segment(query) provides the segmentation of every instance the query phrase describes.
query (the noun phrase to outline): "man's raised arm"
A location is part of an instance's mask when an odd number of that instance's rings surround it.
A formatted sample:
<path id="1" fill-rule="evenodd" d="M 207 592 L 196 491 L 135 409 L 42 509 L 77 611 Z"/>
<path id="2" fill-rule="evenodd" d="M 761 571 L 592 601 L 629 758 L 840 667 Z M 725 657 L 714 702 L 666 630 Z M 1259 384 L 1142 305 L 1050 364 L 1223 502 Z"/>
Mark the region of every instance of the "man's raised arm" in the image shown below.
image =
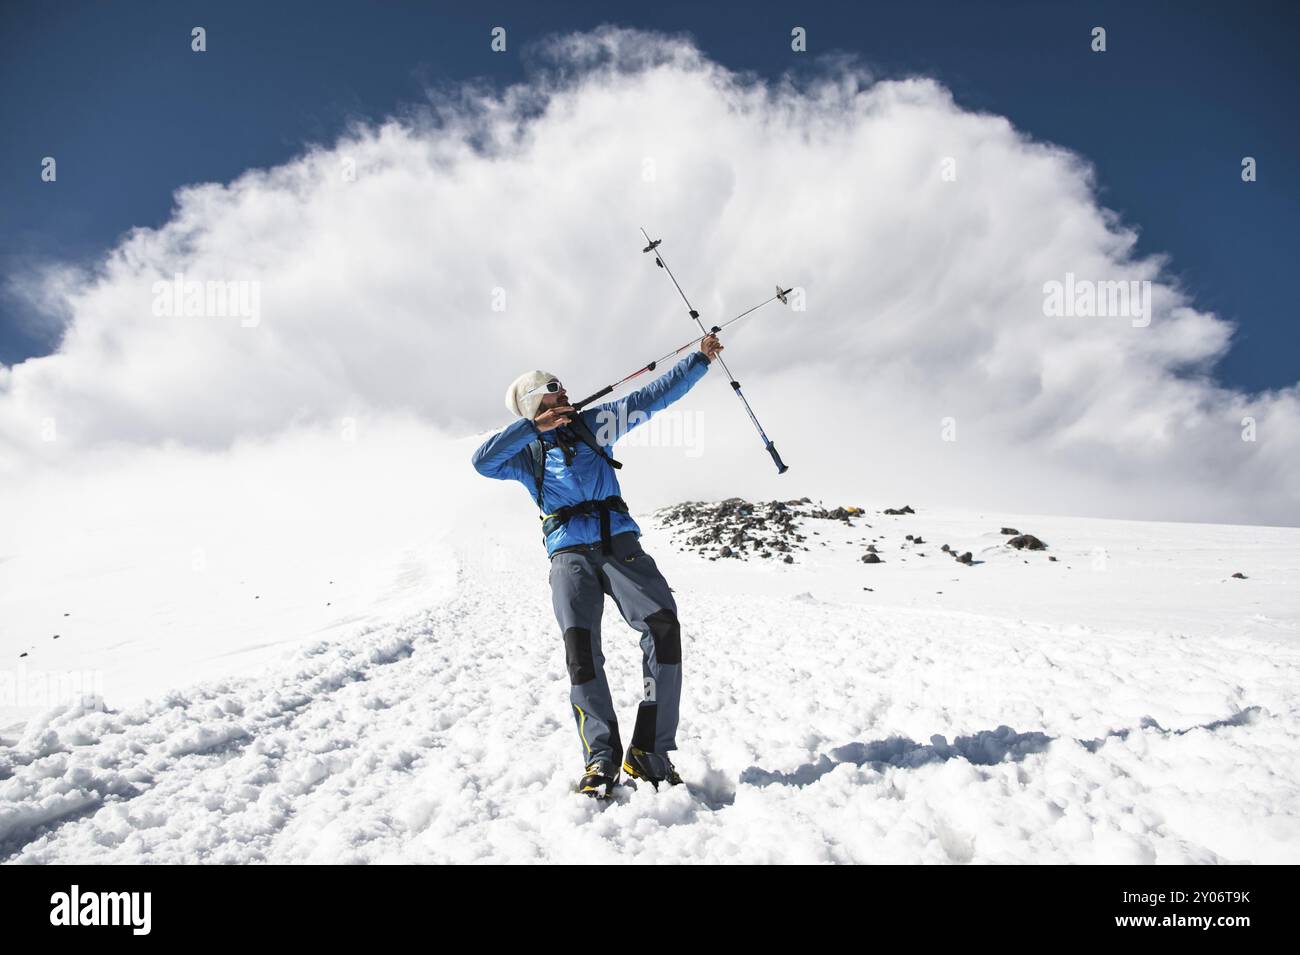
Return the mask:
<path id="1" fill-rule="evenodd" d="M 712 335 L 708 337 L 697 350 L 678 362 L 672 369 L 652 382 L 621 399 L 601 404 L 594 409 L 602 426 L 613 423 L 616 427 L 618 438 L 685 395 L 707 372 L 711 363 L 710 353 L 714 355 L 723 348 Z"/>

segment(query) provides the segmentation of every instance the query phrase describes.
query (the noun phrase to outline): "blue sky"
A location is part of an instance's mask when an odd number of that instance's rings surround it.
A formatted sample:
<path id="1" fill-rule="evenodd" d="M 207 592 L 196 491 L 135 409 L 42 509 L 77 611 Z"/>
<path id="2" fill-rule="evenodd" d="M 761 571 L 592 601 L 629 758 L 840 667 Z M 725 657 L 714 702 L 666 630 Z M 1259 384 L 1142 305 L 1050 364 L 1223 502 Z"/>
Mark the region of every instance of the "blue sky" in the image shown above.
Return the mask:
<path id="1" fill-rule="evenodd" d="M 725 66 L 775 76 L 785 69 L 813 69 L 824 54 L 851 50 L 885 77 L 930 74 L 949 86 L 962 107 L 1004 115 L 1033 137 L 1071 147 L 1096 164 L 1101 201 L 1142 231 L 1138 253 L 1164 253 L 1197 307 L 1239 324 L 1235 347 L 1217 370 L 1223 383 L 1247 389 L 1288 386 L 1297 380 L 1290 280 L 1296 260 L 1300 138 L 1294 118 L 1300 83 L 1295 3 L 1104 2 L 697 4 L 496 4 L 237 2 L 11 3 L 0 8 L 0 122 L 0 274 L 11 280 L 50 260 L 90 263 L 133 226 L 157 226 L 168 218 L 173 190 L 184 183 L 230 180 L 245 170 L 285 162 L 310 142 L 329 143 L 351 118 L 374 119 L 424 100 L 428 86 L 476 77 L 506 84 L 524 78 L 519 56 L 530 37 L 610 23 L 692 34 L 703 52 Z M 8 293 L 0 299 L 0 362 L 10 364 L 54 349 L 58 332 L 40 324 L 26 303 Z M 807 27 L 811 52 L 803 61 L 788 52 L 791 25 Z M 488 31 L 497 24 L 508 28 L 512 52 L 503 56 L 488 52 Z M 1245 154 L 1259 160 L 1259 182 L 1242 184 L 1238 165 Z M 209 51 L 199 56 L 189 50 L 189 29 L 206 26 Z M 1088 33 L 1097 24 L 1109 31 L 1105 55 L 1088 50 Z M 49 154 L 58 160 L 58 183 L 40 182 L 40 160 Z"/>

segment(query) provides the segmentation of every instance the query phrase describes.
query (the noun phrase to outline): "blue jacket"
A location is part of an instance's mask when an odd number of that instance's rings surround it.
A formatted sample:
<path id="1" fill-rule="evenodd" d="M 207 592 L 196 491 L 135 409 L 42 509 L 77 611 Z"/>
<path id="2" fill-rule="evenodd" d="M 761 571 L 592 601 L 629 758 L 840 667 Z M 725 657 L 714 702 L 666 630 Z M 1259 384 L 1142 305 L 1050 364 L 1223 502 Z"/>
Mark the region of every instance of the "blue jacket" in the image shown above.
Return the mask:
<path id="1" fill-rule="evenodd" d="M 540 437 L 546 450 L 543 489 L 543 514 L 553 513 L 560 507 L 621 494 L 615 470 L 591 448 L 578 440 L 568 425 L 543 433 L 531 421 L 522 417 L 487 440 L 472 456 L 472 464 L 481 475 L 503 480 L 515 480 L 524 485 L 535 504 L 536 499 L 532 460 L 528 445 Z M 618 438 L 686 394 L 709 370 L 710 362 L 702 352 L 695 350 L 661 377 L 621 399 L 581 410 L 578 414 L 608 455 Z M 600 541 L 598 515 L 576 515 L 544 539 L 548 555 L 563 547 Z M 610 535 L 631 531 L 640 534 L 640 528 L 628 514 L 610 513 Z M 556 441 L 556 433 L 577 449 L 572 463 L 566 464 L 564 453 Z"/>

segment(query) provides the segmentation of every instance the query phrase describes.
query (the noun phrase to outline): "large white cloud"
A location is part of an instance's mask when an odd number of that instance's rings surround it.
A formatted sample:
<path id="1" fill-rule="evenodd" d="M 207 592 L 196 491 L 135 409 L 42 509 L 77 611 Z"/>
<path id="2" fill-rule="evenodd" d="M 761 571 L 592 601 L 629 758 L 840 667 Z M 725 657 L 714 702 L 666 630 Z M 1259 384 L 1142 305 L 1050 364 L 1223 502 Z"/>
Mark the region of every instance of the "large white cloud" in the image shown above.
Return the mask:
<path id="1" fill-rule="evenodd" d="M 720 320 L 767 296 L 776 280 L 806 289 L 806 312 L 766 310 L 735 329 L 725 355 L 793 470 L 779 480 L 716 368 L 684 405 L 701 417 L 701 455 L 631 448 L 627 481 L 648 497 L 830 493 L 1119 516 L 1295 523 L 1299 515 L 1300 391 L 1247 394 L 1219 387 L 1211 372 L 1230 344 L 1230 325 L 1195 308 L 1155 259 L 1134 259 L 1135 232 L 1098 204 L 1092 170 L 1082 156 L 1028 139 L 1001 117 L 964 111 L 941 85 L 924 78 L 876 82 L 846 58 L 806 80 L 770 83 L 718 67 L 684 39 L 606 28 L 533 47 L 530 83 L 498 94 L 476 86 L 439 89 L 430 108 L 352 131 L 330 148 L 314 148 L 282 167 L 179 190 L 169 223 L 129 234 L 94 274 L 58 276 L 41 294 L 70 317 L 59 351 L 0 372 L 0 466 L 8 476 L 31 477 L 101 448 L 177 443 L 211 448 L 319 422 L 413 412 L 439 428 L 468 432 L 505 425 L 501 391 L 522 368 L 541 367 L 563 375 L 576 397 L 690 337 L 692 328 L 666 279 L 640 252 L 640 224 L 665 237 L 664 253 L 707 320 Z M 1046 317 L 1043 284 L 1070 274 L 1099 281 L 1151 280 L 1154 316 L 1145 328 L 1125 318 Z M 155 316 L 154 284 L 179 272 L 192 279 L 260 282 L 260 319 Z M 1242 441 L 1244 417 L 1255 419 L 1257 441 Z M 504 289 L 505 311 L 493 311 L 494 289 Z"/>

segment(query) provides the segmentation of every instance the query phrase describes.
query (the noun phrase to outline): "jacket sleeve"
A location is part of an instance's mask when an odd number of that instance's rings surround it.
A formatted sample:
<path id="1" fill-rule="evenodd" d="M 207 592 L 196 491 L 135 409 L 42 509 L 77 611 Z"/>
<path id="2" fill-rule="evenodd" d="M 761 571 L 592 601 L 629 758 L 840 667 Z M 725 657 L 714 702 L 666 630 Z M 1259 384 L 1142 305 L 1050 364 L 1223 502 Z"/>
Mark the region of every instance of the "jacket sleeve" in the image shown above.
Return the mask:
<path id="1" fill-rule="evenodd" d="M 472 457 L 473 466 L 481 475 L 502 480 L 518 480 L 527 484 L 532 481 L 532 466 L 527 446 L 541 435 L 531 420 L 522 417 L 490 438 L 476 450 Z"/>
<path id="2" fill-rule="evenodd" d="M 599 425 L 607 429 L 615 429 L 615 440 L 685 395 L 708 371 L 711 363 L 702 351 L 695 350 L 666 373 L 645 386 L 620 399 L 599 405 L 594 409 Z"/>

